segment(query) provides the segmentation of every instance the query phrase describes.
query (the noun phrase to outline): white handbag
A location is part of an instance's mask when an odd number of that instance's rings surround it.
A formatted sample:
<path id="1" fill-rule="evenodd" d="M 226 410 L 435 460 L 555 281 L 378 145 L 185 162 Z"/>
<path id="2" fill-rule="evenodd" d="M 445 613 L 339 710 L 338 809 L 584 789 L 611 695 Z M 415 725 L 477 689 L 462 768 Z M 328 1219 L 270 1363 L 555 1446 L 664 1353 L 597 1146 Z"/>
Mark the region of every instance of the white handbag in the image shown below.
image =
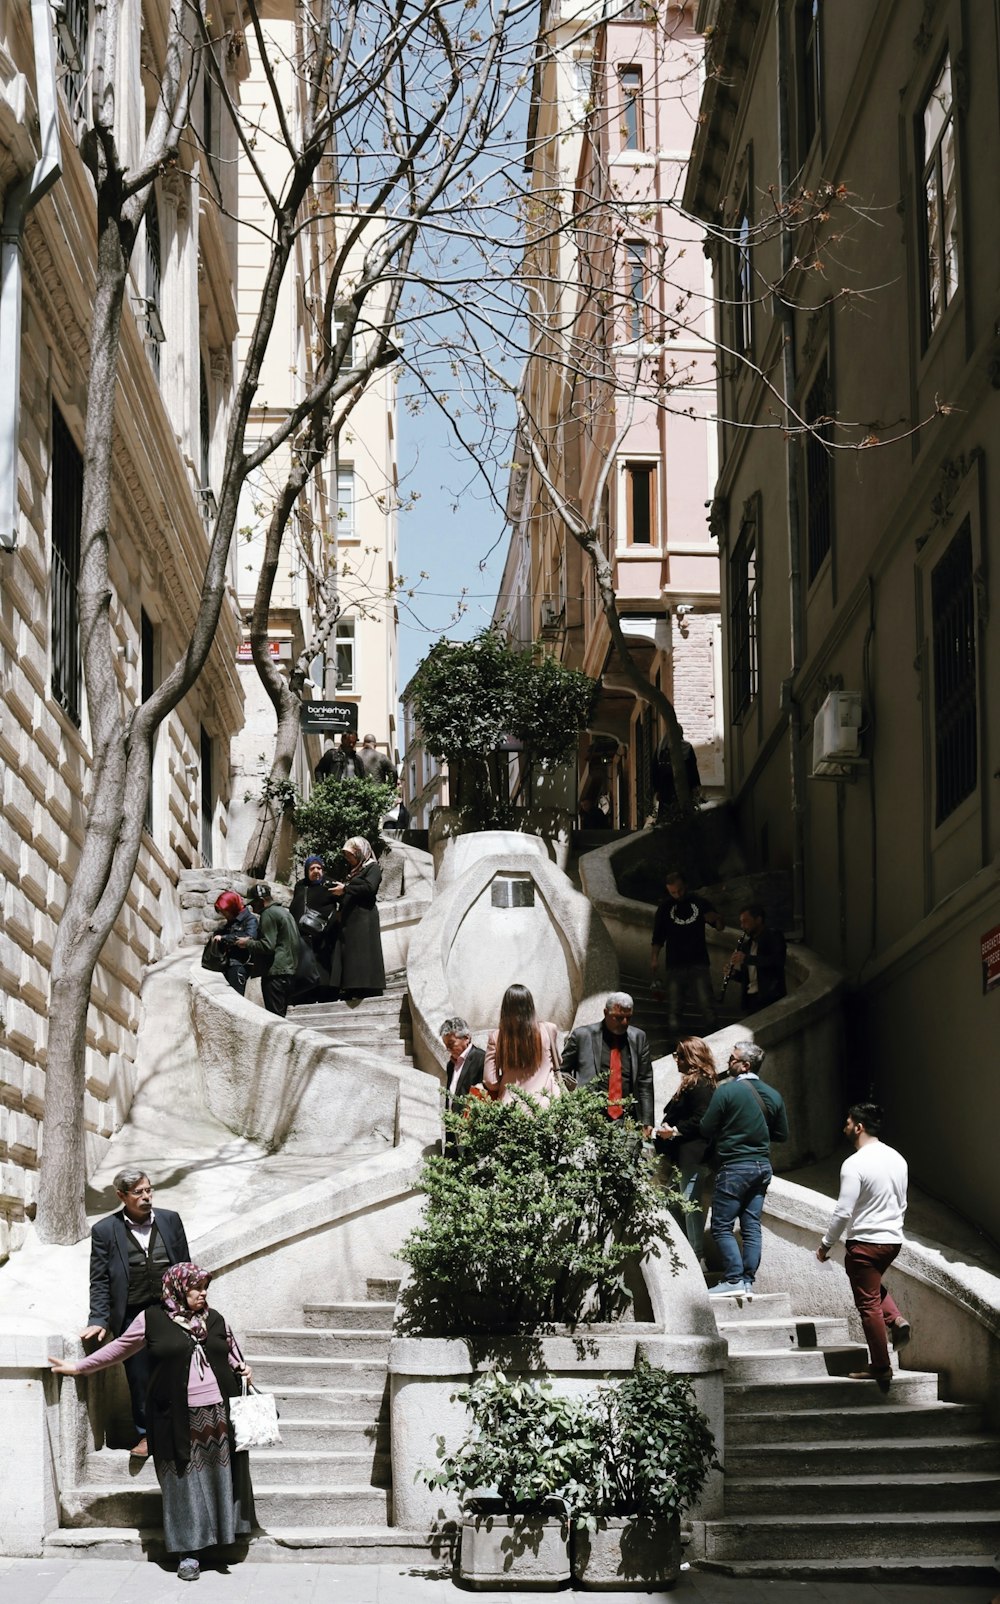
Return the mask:
<path id="1" fill-rule="evenodd" d="M 229 1403 L 230 1415 L 237 1451 L 277 1445 L 281 1443 L 275 1399 L 273 1394 L 261 1392 L 251 1386 L 244 1376 L 241 1395 L 231 1398 Z"/>

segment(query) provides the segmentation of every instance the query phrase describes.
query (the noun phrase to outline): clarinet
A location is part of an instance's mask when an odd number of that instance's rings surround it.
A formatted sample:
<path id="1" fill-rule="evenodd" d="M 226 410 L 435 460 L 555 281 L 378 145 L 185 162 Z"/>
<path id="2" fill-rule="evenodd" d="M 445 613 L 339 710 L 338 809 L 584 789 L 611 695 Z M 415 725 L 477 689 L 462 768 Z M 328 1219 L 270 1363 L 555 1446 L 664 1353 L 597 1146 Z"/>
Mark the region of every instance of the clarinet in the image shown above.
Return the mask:
<path id="1" fill-rule="evenodd" d="M 724 1002 L 728 986 L 735 971 L 735 967 L 732 957 L 723 974 L 721 989 L 719 999 L 720 1005 Z M 752 937 L 749 932 L 745 932 L 740 936 L 733 954 L 747 952 L 752 944 Z"/>

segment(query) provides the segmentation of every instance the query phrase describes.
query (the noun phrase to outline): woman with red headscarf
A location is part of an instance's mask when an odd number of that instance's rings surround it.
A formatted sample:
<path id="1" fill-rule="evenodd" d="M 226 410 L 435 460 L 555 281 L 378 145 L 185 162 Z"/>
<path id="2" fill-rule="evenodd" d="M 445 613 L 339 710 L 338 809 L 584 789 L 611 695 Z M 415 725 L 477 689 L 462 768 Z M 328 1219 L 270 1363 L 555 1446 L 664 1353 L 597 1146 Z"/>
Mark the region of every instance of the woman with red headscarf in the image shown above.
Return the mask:
<path id="1" fill-rule="evenodd" d="M 146 1409 L 147 1437 L 162 1495 L 164 1539 L 168 1551 L 179 1555 L 178 1576 L 193 1581 L 200 1573 L 198 1550 L 230 1545 L 253 1530 L 255 1519 L 247 1453 L 235 1451 L 227 1400 L 242 1391 L 241 1377 L 252 1378 L 227 1322 L 206 1304 L 210 1273 L 188 1261 L 171 1266 L 163 1276 L 162 1302 L 141 1312 L 120 1336 L 75 1365 L 49 1358 L 52 1371 L 59 1375 L 85 1376 L 123 1361 L 145 1345 L 149 1349 L 152 1366 Z"/>
<path id="2" fill-rule="evenodd" d="M 223 961 L 223 971 L 229 985 L 243 996 L 250 973 L 250 960 L 246 949 L 238 947 L 237 942 L 242 936 L 252 940 L 257 938 L 259 921 L 256 915 L 235 890 L 229 890 L 220 894 L 214 904 L 215 911 L 224 917 L 226 925 L 212 937 L 213 945 L 220 950 Z"/>

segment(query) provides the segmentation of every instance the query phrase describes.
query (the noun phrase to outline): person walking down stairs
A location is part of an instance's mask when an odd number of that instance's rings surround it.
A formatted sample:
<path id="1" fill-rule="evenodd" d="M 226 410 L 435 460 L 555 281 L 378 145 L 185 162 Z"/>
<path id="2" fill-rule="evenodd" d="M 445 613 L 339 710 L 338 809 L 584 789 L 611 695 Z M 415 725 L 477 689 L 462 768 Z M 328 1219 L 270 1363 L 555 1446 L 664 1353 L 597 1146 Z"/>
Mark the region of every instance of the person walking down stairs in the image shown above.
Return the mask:
<path id="1" fill-rule="evenodd" d="M 846 1232 L 845 1267 L 868 1347 L 871 1362 L 866 1370 L 849 1373 L 853 1379 L 873 1379 L 887 1392 L 892 1378 L 888 1343 L 897 1349 L 910 1340 L 911 1328 L 882 1282 L 882 1276 L 900 1252 L 903 1239 L 903 1223 L 907 1202 L 908 1169 L 904 1158 L 879 1138 L 884 1116 L 875 1103 L 855 1103 L 848 1110 L 844 1131 L 855 1150 L 841 1167 L 839 1197 L 834 1213 L 815 1255 L 824 1263 L 833 1244 Z"/>
<path id="2" fill-rule="evenodd" d="M 718 1168 L 713 1191 L 711 1229 L 723 1266 L 723 1280 L 709 1290 L 710 1296 L 752 1292 L 762 1253 L 761 1215 L 771 1178 L 770 1142 L 788 1140 L 787 1114 L 780 1094 L 758 1078 L 766 1052 L 752 1040 L 736 1043 L 729 1058 L 729 1080 L 718 1085 L 700 1125 L 701 1134 L 713 1147 Z M 738 1218 L 742 1247 L 737 1245 L 734 1233 Z"/>

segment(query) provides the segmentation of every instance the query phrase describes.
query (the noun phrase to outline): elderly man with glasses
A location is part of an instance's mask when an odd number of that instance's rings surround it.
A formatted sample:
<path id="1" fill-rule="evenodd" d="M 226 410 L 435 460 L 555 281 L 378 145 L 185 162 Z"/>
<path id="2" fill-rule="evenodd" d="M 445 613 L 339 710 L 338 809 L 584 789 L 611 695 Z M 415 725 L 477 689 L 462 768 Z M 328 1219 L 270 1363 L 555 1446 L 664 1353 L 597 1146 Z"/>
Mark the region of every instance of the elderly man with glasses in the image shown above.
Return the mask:
<path id="1" fill-rule="evenodd" d="M 96 1223 L 91 1230 L 90 1283 L 90 1310 L 87 1327 L 81 1334 L 82 1340 L 104 1342 L 108 1336 L 118 1337 L 141 1311 L 160 1302 L 163 1274 L 171 1265 L 189 1260 L 191 1256 L 182 1220 L 177 1213 L 163 1209 L 153 1210 L 151 1184 L 144 1170 L 126 1167 L 115 1176 L 114 1185 L 123 1208 Z M 146 1456 L 145 1406 L 150 1374 L 148 1348 L 123 1361 L 131 1398 L 136 1441 L 130 1452 L 137 1457 Z"/>
<path id="2" fill-rule="evenodd" d="M 581 1086 L 593 1083 L 607 1087 L 609 1119 L 619 1118 L 624 1111 L 623 1099 L 634 1098 L 638 1117 L 647 1138 L 651 1135 L 654 1120 L 653 1097 L 653 1074 L 650 1048 L 645 1032 L 630 1025 L 633 1009 L 633 998 L 625 992 L 614 992 L 607 997 L 602 1022 L 578 1027 L 568 1035 L 563 1046 L 561 1069 Z"/>

